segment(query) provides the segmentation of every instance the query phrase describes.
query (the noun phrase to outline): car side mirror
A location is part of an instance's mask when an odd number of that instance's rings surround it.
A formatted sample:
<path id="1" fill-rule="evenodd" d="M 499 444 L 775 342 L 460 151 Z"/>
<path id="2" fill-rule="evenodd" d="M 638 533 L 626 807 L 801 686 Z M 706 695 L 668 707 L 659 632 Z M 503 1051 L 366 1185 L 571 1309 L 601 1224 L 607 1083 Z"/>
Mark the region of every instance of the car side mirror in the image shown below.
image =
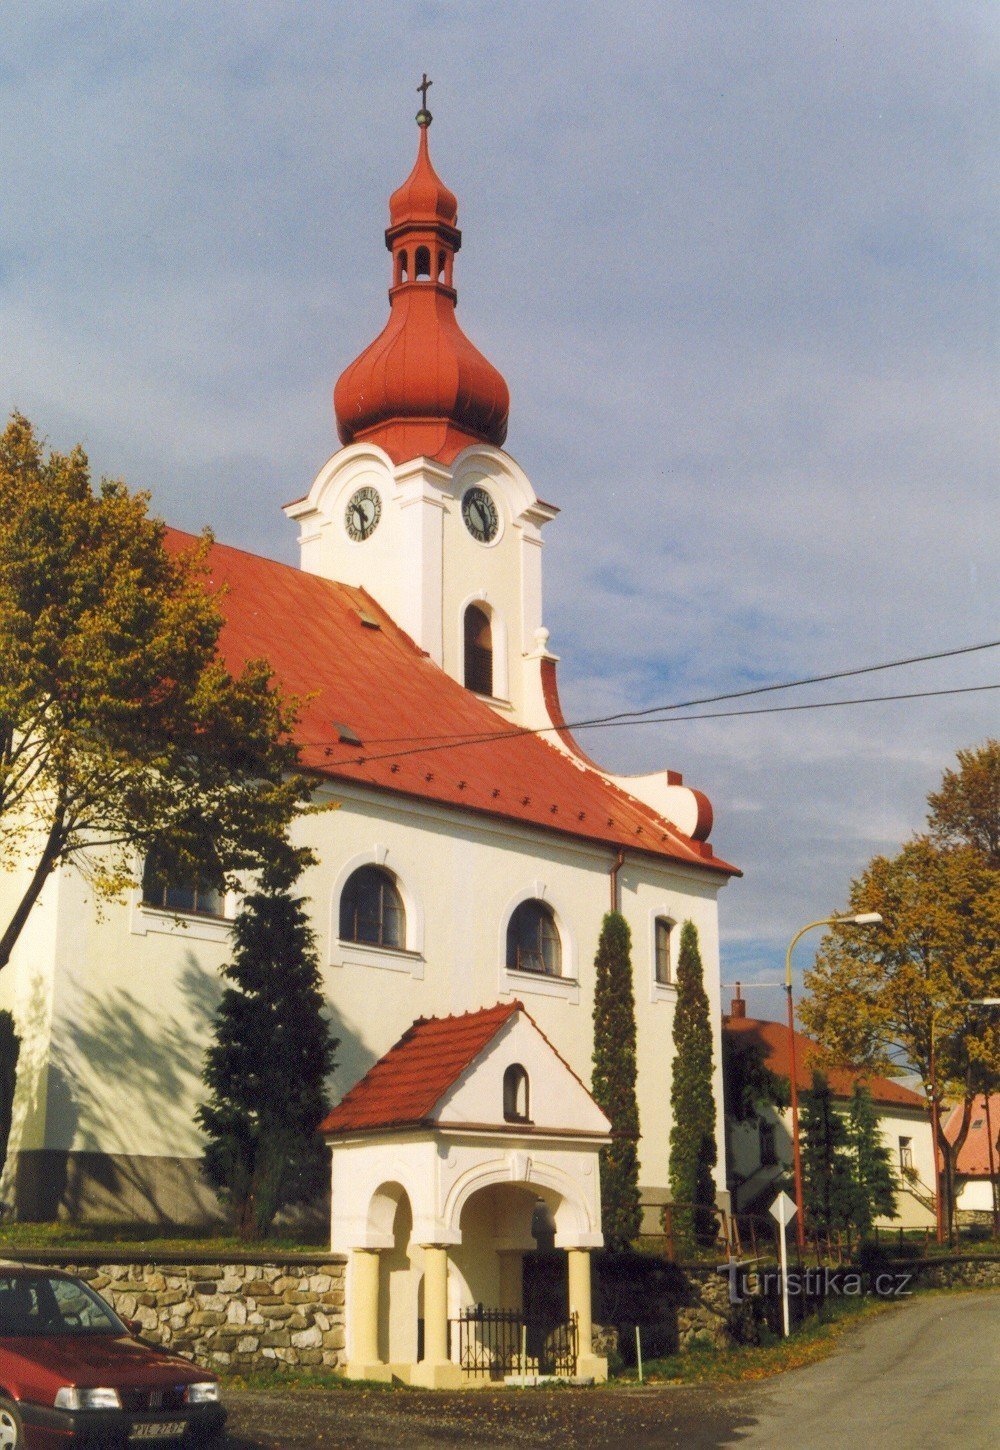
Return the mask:
<path id="1" fill-rule="evenodd" d="M 125 1321 L 126 1327 L 133 1337 L 139 1337 L 143 1326 L 141 1322 L 137 1319 L 129 1319 Z"/>

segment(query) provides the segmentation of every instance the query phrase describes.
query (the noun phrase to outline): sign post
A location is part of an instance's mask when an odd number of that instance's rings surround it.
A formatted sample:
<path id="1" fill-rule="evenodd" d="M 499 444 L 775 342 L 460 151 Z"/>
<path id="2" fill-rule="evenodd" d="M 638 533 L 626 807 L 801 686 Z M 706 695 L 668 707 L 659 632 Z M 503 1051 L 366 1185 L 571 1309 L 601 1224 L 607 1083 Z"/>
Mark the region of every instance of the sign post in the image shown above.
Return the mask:
<path id="1" fill-rule="evenodd" d="M 779 1225 L 779 1244 L 782 1297 L 782 1304 L 784 1336 L 788 1337 L 790 1333 L 790 1322 L 787 1277 L 787 1256 L 786 1229 L 796 1215 L 796 1205 L 786 1192 L 782 1191 L 773 1202 L 769 1211 Z"/>

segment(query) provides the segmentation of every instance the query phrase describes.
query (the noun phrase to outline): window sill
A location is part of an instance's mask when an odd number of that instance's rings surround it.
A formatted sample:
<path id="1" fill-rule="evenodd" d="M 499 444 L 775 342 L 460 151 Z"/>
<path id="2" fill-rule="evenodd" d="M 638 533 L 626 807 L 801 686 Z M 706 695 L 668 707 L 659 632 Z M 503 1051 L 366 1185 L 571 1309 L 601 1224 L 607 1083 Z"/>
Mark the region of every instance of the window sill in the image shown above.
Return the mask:
<path id="1" fill-rule="evenodd" d="M 580 1001 L 580 986 L 579 979 L 520 970 L 502 966 L 500 974 L 500 992 L 514 995 L 533 995 L 553 997 L 576 1003 Z"/>
<path id="2" fill-rule="evenodd" d="M 375 946 L 371 944 L 337 940 L 334 944 L 330 965 L 334 967 L 359 966 L 404 973 L 421 981 L 424 976 L 424 959 L 421 952 Z"/>
<path id="3" fill-rule="evenodd" d="M 200 940 L 224 943 L 229 941 L 234 919 L 226 917 L 213 917 L 206 914 L 174 912 L 138 902 L 133 908 L 130 929 L 132 934 L 144 936 L 151 933 L 185 937 L 190 940 Z"/>
<path id="4" fill-rule="evenodd" d="M 650 1000 L 654 1003 L 676 1003 L 678 994 L 677 983 L 663 983 L 654 980 L 651 984 Z"/>
<path id="5" fill-rule="evenodd" d="M 476 698 L 482 702 L 493 708 L 507 712 L 512 712 L 514 708 L 512 702 L 508 698 L 496 696 L 476 691 L 472 691 Z"/>

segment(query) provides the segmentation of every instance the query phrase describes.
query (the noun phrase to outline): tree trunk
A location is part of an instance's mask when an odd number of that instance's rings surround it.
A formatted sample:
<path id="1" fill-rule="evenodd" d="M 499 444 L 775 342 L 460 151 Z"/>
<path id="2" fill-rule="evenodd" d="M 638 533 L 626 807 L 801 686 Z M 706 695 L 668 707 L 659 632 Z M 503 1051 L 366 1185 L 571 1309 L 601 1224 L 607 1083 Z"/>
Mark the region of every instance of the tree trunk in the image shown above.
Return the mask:
<path id="1" fill-rule="evenodd" d="M 958 1133 L 953 1142 L 945 1135 L 943 1115 L 939 1113 L 938 1144 L 942 1157 L 942 1188 L 945 1222 L 950 1244 L 954 1242 L 955 1206 L 955 1178 L 958 1157 L 969 1133 L 975 1094 L 967 1088 L 962 1105 L 962 1116 Z"/>
<path id="2" fill-rule="evenodd" d="M 47 880 L 60 858 L 65 842 L 63 835 L 65 823 L 62 810 L 57 810 L 48 837 L 30 881 L 7 926 L 0 937 L 0 969 L 6 966 L 35 904 Z"/>

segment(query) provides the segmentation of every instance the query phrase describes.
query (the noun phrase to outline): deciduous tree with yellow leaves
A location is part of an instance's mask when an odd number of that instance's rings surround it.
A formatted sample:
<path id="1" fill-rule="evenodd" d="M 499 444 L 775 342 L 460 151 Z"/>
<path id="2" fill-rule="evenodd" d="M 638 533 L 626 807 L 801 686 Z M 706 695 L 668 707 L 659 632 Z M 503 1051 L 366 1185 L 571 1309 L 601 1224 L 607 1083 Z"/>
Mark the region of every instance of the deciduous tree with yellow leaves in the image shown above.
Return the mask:
<path id="1" fill-rule="evenodd" d="M 295 707 L 274 687 L 266 661 L 251 661 L 232 674 L 216 653 L 222 622 L 218 596 L 207 586 L 208 535 L 180 554 L 166 549 L 164 525 L 147 514 L 148 498 L 108 479 L 95 490 L 84 451 L 47 454 L 28 420 L 16 413 L 0 437 L 0 870 L 12 873 L 0 885 L 0 969 L 6 964 L 45 883 L 60 862 L 71 862 L 86 874 L 97 897 L 115 898 L 133 881 L 140 858 L 152 846 L 181 874 L 236 885 L 236 874 L 264 867 L 292 880 L 307 855 L 288 844 L 287 827 L 309 797 L 309 784 L 296 770 L 297 754 L 290 735 Z"/>
<path id="2" fill-rule="evenodd" d="M 993 849 L 1000 813 L 1000 791 L 989 797 L 990 759 L 1000 760 L 997 742 L 991 741 L 979 750 L 960 752 L 958 772 L 947 771 L 941 790 L 930 796 L 929 834 L 915 837 L 894 857 L 877 856 L 851 886 L 845 913 L 880 912 L 885 921 L 881 930 L 863 933 L 830 932 L 805 979 L 808 994 L 801 1006 L 802 1020 L 833 1061 L 890 1075 L 915 1071 L 929 1096 L 939 1104 L 947 1094 L 963 1105 L 958 1133 L 951 1141 L 939 1130 L 944 1198 L 949 1224 L 953 1221 L 955 1163 L 969 1131 L 974 1097 L 1000 1080 L 1000 1011 L 972 1006 L 975 999 L 1000 995 L 1000 874 Z M 976 807 L 963 828 L 961 803 L 975 798 Z M 932 1028 L 936 1044 L 934 1075 L 931 1071 Z"/>

